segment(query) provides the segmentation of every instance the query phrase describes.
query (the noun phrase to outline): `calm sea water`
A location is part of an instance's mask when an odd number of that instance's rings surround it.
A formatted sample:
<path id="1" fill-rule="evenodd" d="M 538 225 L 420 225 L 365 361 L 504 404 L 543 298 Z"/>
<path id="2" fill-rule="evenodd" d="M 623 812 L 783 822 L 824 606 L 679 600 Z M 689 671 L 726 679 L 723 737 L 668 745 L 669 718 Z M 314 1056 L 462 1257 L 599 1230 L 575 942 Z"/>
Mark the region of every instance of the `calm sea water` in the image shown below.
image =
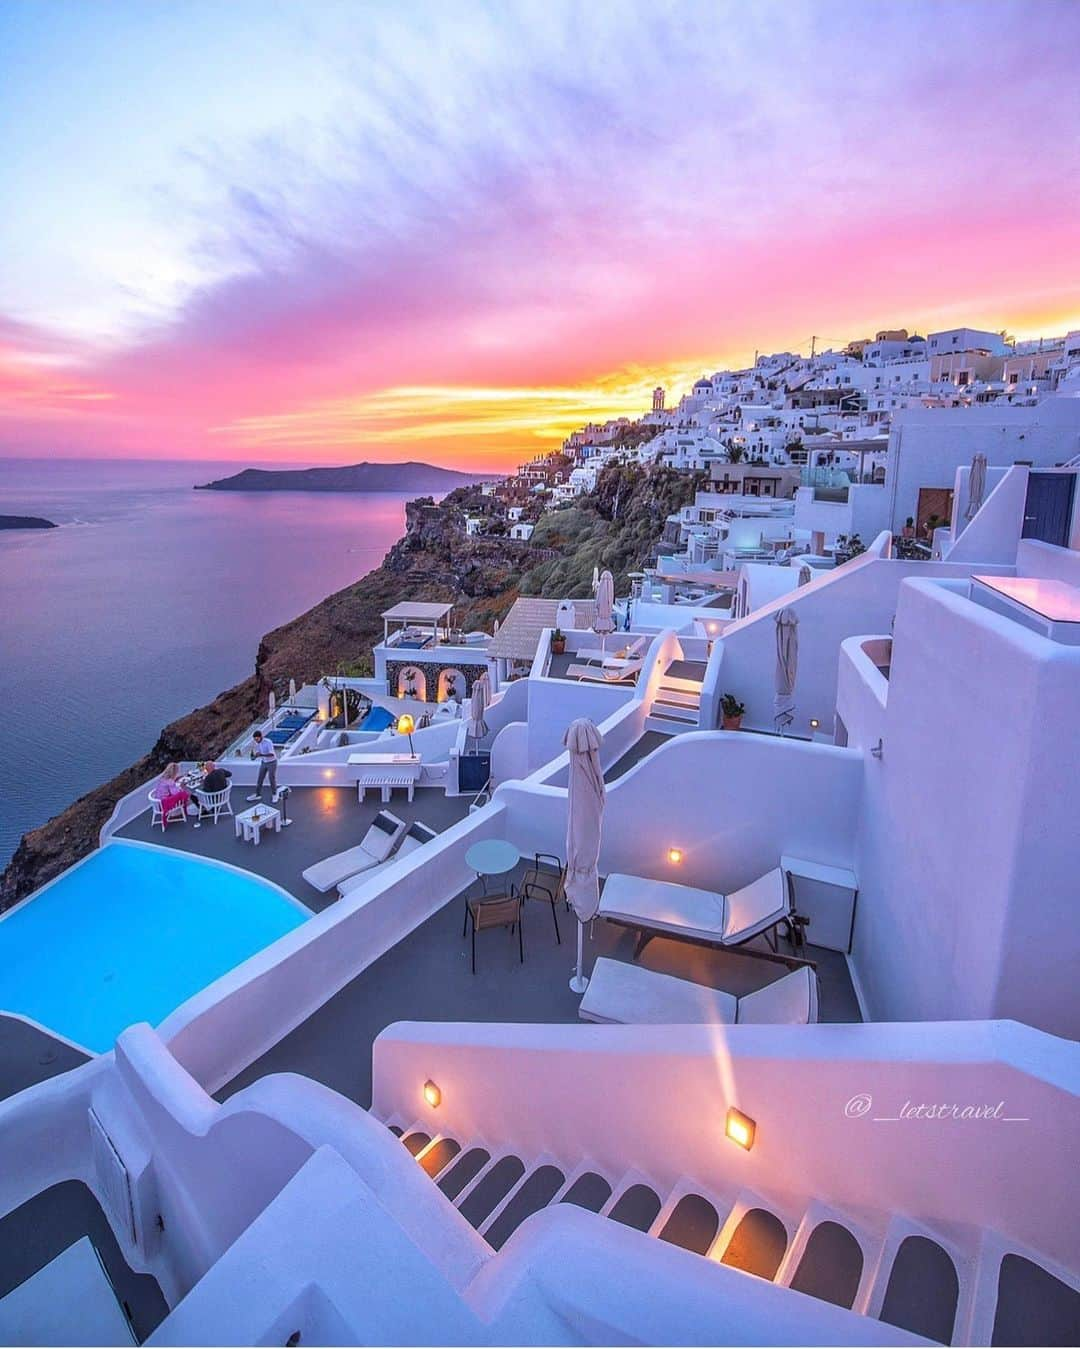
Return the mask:
<path id="1" fill-rule="evenodd" d="M 238 464 L 0 460 L 0 513 L 41 515 L 63 525 L 58 530 L 0 532 L 0 865 L 6 864 L 20 837 L 150 749 L 163 725 L 251 674 L 259 637 L 375 567 L 404 529 L 405 494 L 208 493 L 191 491 L 193 484 L 234 472 Z"/>

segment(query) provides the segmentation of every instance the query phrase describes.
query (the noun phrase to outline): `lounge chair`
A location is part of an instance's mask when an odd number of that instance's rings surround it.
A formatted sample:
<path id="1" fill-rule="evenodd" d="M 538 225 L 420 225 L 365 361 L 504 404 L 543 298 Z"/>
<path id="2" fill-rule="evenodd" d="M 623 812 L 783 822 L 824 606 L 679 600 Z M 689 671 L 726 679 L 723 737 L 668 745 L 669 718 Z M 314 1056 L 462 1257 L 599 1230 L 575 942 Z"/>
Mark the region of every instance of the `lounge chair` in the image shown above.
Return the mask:
<path id="1" fill-rule="evenodd" d="M 324 893 L 347 878 L 367 870 L 387 859 L 408 827 L 405 822 L 384 809 L 377 814 L 360 844 L 323 860 L 302 872 L 303 878 L 317 890 Z"/>
<path id="2" fill-rule="evenodd" d="M 647 942 L 657 935 L 706 946 L 737 950 L 739 954 L 778 961 L 794 969 L 808 962 L 779 953 L 775 935 L 776 928 L 784 922 L 796 928 L 801 921 L 793 913 L 788 882 L 782 868 L 777 867 L 743 888 L 726 895 L 679 884 L 620 874 L 608 875 L 600 900 L 597 916 L 638 931 L 639 935 L 633 958 L 637 959 Z M 773 953 L 738 949 L 758 935 L 764 935 Z"/>
<path id="3" fill-rule="evenodd" d="M 566 677 L 597 682 L 618 683 L 635 680 L 643 665 L 642 658 L 629 658 L 616 664 L 610 663 L 600 667 L 580 664 L 571 664 L 566 671 Z"/>
<path id="4" fill-rule="evenodd" d="M 368 881 L 372 876 L 388 867 L 403 857 L 415 851 L 437 837 L 437 832 L 421 822 L 416 821 L 407 828 L 395 853 L 382 862 L 342 881 L 338 886 L 339 896 L 343 896 Z"/>
<path id="5" fill-rule="evenodd" d="M 816 973 L 806 964 L 757 991 L 738 997 L 724 991 L 646 969 L 636 965 L 601 957 L 596 960 L 587 991 L 579 1007 L 580 1018 L 596 1022 L 620 1024 L 809 1024 L 818 1020 L 818 989 Z"/>
<path id="6" fill-rule="evenodd" d="M 616 653 L 620 650 L 620 645 L 616 640 L 611 647 L 603 648 L 588 648 L 580 650 L 574 653 L 578 661 L 589 663 L 605 663 L 616 657 Z M 634 642 L 625 648 L 625 659 L 632 659 L 643 654 L 649 637 L 643 635 L 636 638 Z"/>

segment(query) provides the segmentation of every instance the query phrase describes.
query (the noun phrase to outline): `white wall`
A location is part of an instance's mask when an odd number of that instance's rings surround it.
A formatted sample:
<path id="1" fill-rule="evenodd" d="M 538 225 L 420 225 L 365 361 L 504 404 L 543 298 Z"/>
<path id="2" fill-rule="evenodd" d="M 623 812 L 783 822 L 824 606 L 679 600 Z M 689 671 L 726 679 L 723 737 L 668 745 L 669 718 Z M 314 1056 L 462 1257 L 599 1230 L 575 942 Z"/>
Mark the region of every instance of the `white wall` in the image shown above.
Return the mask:
<path id="1" fill-rule="evenodd" d="M 907 516 L 915 516 L 919 487 L 953 487 L 956 469 L 970 462 L 976 451 L 986 454 L 989 464 L 1004 468 L 1018 460 L 1030 460 L 1037 466 L 1051 466 L 1065 462 L 1080 452 L 1080 400 L 1050 398 L 1033 407 L 982 405 L 965 408 L 904 409 L 895 415 L 890 436 L 885 485 L 889 496 L 889 523 L 894 533 L 899 532 Z"/>
<path id="2" fill-rule="evenodd" d="M 721 890 L 740 887 L 778 865 L 783 852 L 845 867 L 853 864 L 862 773 L 859 754 L 829 746 L 716 731 L 676 736 L 608 786 L 600 862 L 601 874 L 618 871 Z M 557 786 L 510 783 L 499 788 L 494 800 L 504 806 L 507 836 L 526 854 L 544 850 L 564 855 L 567 791 Z M 796 781 L 815 809 L 794 809 L 788 794 L 777 785 Z M 677 868 L 667 860 L 670 847 L 682 849 L 684 860 Z"/>
<path id="3" fill-rule="evenodd" d="M 418 1117 L 422 1126 L 461 1138 L 500 1139 L 521 1157 L 549 1155 L 566 1165 L 587 1158 L 609 1176 L 635 1165 L 662 1188 L 684 1180 L 732 1200 L 742 1192 L 770 1197 L 770 1206 L 794 1226 L 812 1199 L 863 1214 L 907 1214 L 951 1232 L 969 1225 L 998 1231 L 1071 1268 L 1076 1257 L 1075 1093 L 1080 1085 L 1077 1048 L 1013 1024 L 876 1026 L 736 1027 L 422 1025 L 404 1022 L 381 1033 L 374 1047 L 374 1110 Z M 905 1102 L 1005 1103 L 1005 1112 L 1028 1118 L 1025 1124 L 963 1120 L 880 1122 L 873 1116 L 896 1116 Z M 723 1116 L 731 1104 L 756 1120 L 755 1146 L 747 1152 L 725 1141 Z M 416 1104 L 418 1084 L 431 1075 L 444 1091 L 437 1111 Z M 868 1096 L 870 1112 L 845 1111 L 848 1101 Z"/>
<path id="4" fill-rule="evenodd" d="M 1012 1017 L 1061 1035 L 1080 1037 L 1080 1007 L 1075 994 L 1075 971 L 1080 960 L 1080 927 L 1072 920 L 1080 860 L 1080 833 L 1076 826 L 1076 764 L 1080 759 L 1080 648 L 1058 645 L 940 583 L 910 578 L 900 590 L 880 759 L 865 758 L 865 801 L 858 847 L 859 904 L 853 957 L 872 1016 L 886 1020 Z"/>
<path id="5" fill-rule="evenodd" d="M 1020 576 L 1062 580 L 1071 585 L 1080 586 L 1080 551 L 1062 548 L 1033 539 L 1021 539 L 1017 546 L 1016 574 Z"/>
<path id="6" fill-rule="evenodd" d="M 889 633 L 894 615 L 899 584 L 905 577 L 966 576 L 971 567 L 880 558 L 871 549 L 832 571 L 816 575 L 811 583 L 770 603 L 727 628 L 715 646 L 719 649 L 717 676 L 720 693 L 732 692 L 747 705 L 744 728 L 774 729 L 775 611 L 787 605 L 799 615 L 799 654 L 793 734 L 810 734 L 809 719 L 816 718 L 824 728 L 831 725 L 836 702 L 837 670 L 840 646 L 845 638 L 867 632 Z M 986 572 L 1011 570 L 986 565 Z"/>

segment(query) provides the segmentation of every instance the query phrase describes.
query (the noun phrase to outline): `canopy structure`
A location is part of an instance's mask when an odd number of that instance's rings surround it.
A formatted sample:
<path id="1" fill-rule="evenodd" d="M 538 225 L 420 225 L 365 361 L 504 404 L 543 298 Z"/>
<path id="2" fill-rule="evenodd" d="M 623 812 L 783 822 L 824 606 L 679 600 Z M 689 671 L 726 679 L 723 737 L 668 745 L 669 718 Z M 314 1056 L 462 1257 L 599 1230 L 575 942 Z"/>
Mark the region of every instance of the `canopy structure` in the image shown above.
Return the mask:
<path id="1" fill-rule="evenodd" d="M 523 597 L 516 601 L 487 647 L 487 657 L 526 661 L 530 661 L 534 658 L 543 630 L 557 626 L 557 615 L 561 600 Z M 579 627 L 589 627 L 595 611 L 595 601 L 591 599 L 573 599 Z"/>
<path id="2" fill-rule="evenodd" d="M 442 602 L 421 602 L 406 601 L 397 604 L 381 614 L 384 622 L 384 642 L 390 637 L 391 624 L 398 624 L 405 628 L 429 628 L 436 640 L 442 635 L 446 636 L 449 626 L 447 619 L 453 607 L 452 603 Z"/>

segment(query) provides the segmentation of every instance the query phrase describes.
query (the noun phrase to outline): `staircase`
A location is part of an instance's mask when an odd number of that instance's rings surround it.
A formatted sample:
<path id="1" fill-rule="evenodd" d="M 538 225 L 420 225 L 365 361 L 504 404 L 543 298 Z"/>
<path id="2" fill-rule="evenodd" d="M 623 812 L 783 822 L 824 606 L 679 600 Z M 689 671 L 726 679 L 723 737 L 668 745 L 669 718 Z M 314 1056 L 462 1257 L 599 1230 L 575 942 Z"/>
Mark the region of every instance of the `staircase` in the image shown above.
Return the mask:
<path id="1" fill-rule="evenodd" d="M 701 691 L 705 668 L 703 664 L 677 661 L 671 663 L 662 678 L 646 722 L 646 729 L 671 734 L 699 728 Z"/>
<path id="2" fill-rule="evenodd" d="M 570 1203 L 701 1256 L 944 1344 L 1075 1344 L 1080 1321 L 1080 1291 L 985 1234 L 972 1252 L 957 1239 L 885 1214 L 844 1215 L 816 1202 L 798 1212 L 786 1211 L 783 1204 L 746 1191 L 723 1198 L 680 1183 L 666 1193 L 646 1176 L 632 1171 L 611 1180 L 585 1162 L 571 1169 L 546 1156 L 529 1161 L 478 1141 L 465 1143 L 391 1120 L 388 1125 L 440 1190 L 496 1251 L 527 1217 L 552 1204 Z"/>

